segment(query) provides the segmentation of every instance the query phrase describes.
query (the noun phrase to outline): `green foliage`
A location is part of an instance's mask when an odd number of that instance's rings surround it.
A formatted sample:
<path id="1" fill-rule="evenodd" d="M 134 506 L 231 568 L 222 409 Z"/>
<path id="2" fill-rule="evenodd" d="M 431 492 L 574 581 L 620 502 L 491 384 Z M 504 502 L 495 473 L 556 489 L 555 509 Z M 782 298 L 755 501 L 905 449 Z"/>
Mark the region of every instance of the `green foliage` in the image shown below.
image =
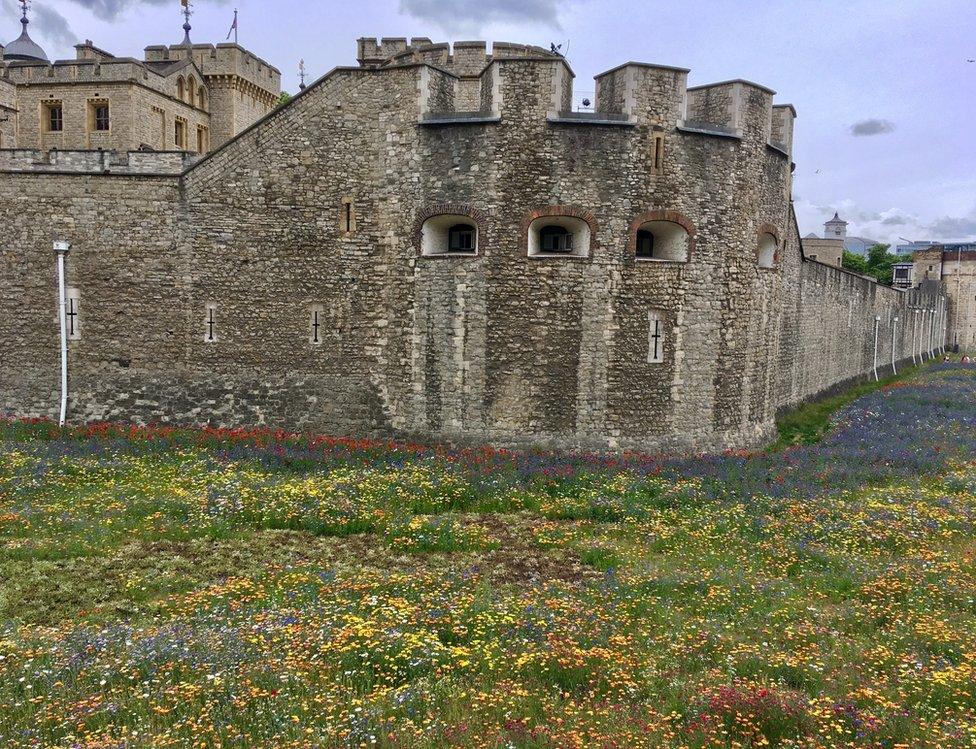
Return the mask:
<path id="1" fill-rule="evenodd" d="M 874 276 L 879 282 L 887 285 L 891 285 L 893 278 L 893 265 L 899 261 L 899 257 L 888 252 L 890 245 L 884 244 L 876 244 L 869 251 L 868 260 L 869 274 Z"/>
<path id="2" fill-rule="evenodd" d="M 863 396 L 897 382 L 905 381 L 930 365 L 924 364 L 903 369 L 897 376 L 891 375 L 877 382 L 869 381 L 848 389 L 838 394 L 823 398 L 804 404 L 780 417 L 777 421 L 779 437 L 771 449 L 776 450 L 799 444 L 816 444 L 830 431 L 833 416 L 844 407 Z"/>
<path id="3" fill-rule="evenodd" d="M 293 98 L 291 94 L 286 91 L 282 91 L 278 99 L 277 104 L 278 107 L 282 106 L 286 104 Z"/>
<path id="4" fill-rule="evenodd" d="M 868 275 L 868 263 L 866 259 L 855 253 L 844 250 L 842 264 L 844 268 L 863 275 Z"/>
<path id="5" fill-rule="evenodd" d="M 877 244 L 869 249 L 868 257 L 864 258 L 854 253 L 844 251 L 842 264 L 844 268 L 865 275 L 873 277 L 880 283 L 891 286 L 893 279 L 893 265 L 903 259 L 888 252 L 890 245 L 884 244 Z"/>
<path id="6" fill-rule="evenodd" d="M 583 563 L 604 572 L 621 566 L 623 562 L 622 557 L 613 549 L 602 546 L 595 546 L 586 548 L 580 550 L 580 558 Z"/>

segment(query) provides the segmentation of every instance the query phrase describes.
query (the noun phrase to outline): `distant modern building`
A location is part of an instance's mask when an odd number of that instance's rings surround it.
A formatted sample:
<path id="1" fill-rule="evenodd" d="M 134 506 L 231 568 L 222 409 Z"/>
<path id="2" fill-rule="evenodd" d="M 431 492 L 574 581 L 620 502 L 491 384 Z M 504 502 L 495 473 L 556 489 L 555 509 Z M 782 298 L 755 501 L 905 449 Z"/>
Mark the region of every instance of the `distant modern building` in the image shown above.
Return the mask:
<path id="1" fill-rule="evenodd" d="M 971 241 L 967 242 L 938 242 L 931 240 L 917 240 L 909 243 L 896 246 L 896 254 L 901 255 L 913 255 L 917 252 L 924 251 L 937 247 L 942 248 L 943 252 L 950 254 L 957 251 L 965 252 L 970 251 L 976 246 L 976 242 Z"/>
<path id="2" fill-rule="evenodd" d="M 938 244 L 932 240 L 917 240 L 894 246 L 894 253 L 900 256 L 912 256 L 915 252 L 927 250 Z"/>

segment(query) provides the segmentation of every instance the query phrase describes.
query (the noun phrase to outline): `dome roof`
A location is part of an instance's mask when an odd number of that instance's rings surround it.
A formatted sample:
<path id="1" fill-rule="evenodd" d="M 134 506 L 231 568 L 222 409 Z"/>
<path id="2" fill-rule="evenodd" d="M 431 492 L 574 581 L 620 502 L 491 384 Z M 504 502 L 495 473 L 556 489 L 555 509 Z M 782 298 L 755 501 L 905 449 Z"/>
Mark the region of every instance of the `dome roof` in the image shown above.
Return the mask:
<path id="1" fill-rule="evenodd" d="M 19 38 L 9 43 L 3 50 L 3 60 L 35 60 L 47 62 L 48 60 L 47 56 L 43 49 L 31 39 L 27 31 L 28 20 L 25 14 L 21 21 L 23 28 L 22 32 Z"/>

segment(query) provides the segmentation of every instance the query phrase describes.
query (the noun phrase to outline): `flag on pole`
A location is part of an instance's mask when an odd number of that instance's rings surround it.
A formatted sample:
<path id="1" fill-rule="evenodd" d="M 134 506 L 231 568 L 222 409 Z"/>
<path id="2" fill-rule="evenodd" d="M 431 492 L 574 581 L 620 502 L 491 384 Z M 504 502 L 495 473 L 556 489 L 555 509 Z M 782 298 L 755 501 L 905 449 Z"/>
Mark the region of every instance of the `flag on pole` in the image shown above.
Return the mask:
<path id="1" fill-rule="evenodd" d="M 234 18 L 226 39 L 227 37 L 228 41 L 233 33 L 235 42 L 237 44 L 238 19 L 238 12 L 235 8 L 234 14 Z"/>

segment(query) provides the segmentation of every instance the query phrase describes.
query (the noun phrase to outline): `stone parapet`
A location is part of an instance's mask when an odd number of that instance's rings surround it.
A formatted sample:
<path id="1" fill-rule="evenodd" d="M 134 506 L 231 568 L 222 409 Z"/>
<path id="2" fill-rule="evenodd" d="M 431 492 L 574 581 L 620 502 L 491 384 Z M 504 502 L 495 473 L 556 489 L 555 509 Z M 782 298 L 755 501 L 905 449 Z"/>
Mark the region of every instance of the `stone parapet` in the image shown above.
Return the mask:
<path id="1" fill-rule="evenodd" d="M 113 151 L 95 150 L 74 151 L 70 150 L 58 150 L 42 151 L 38 149 L 0 149 L 0 172 L 15 172 L 58 173 L 73 172 L 91 174 L 160 174 L 179 175 L 199 159 L 199 155 L 180 151 L 160 152 L 146 152 L 134 151 L 121 153 Z"/>

